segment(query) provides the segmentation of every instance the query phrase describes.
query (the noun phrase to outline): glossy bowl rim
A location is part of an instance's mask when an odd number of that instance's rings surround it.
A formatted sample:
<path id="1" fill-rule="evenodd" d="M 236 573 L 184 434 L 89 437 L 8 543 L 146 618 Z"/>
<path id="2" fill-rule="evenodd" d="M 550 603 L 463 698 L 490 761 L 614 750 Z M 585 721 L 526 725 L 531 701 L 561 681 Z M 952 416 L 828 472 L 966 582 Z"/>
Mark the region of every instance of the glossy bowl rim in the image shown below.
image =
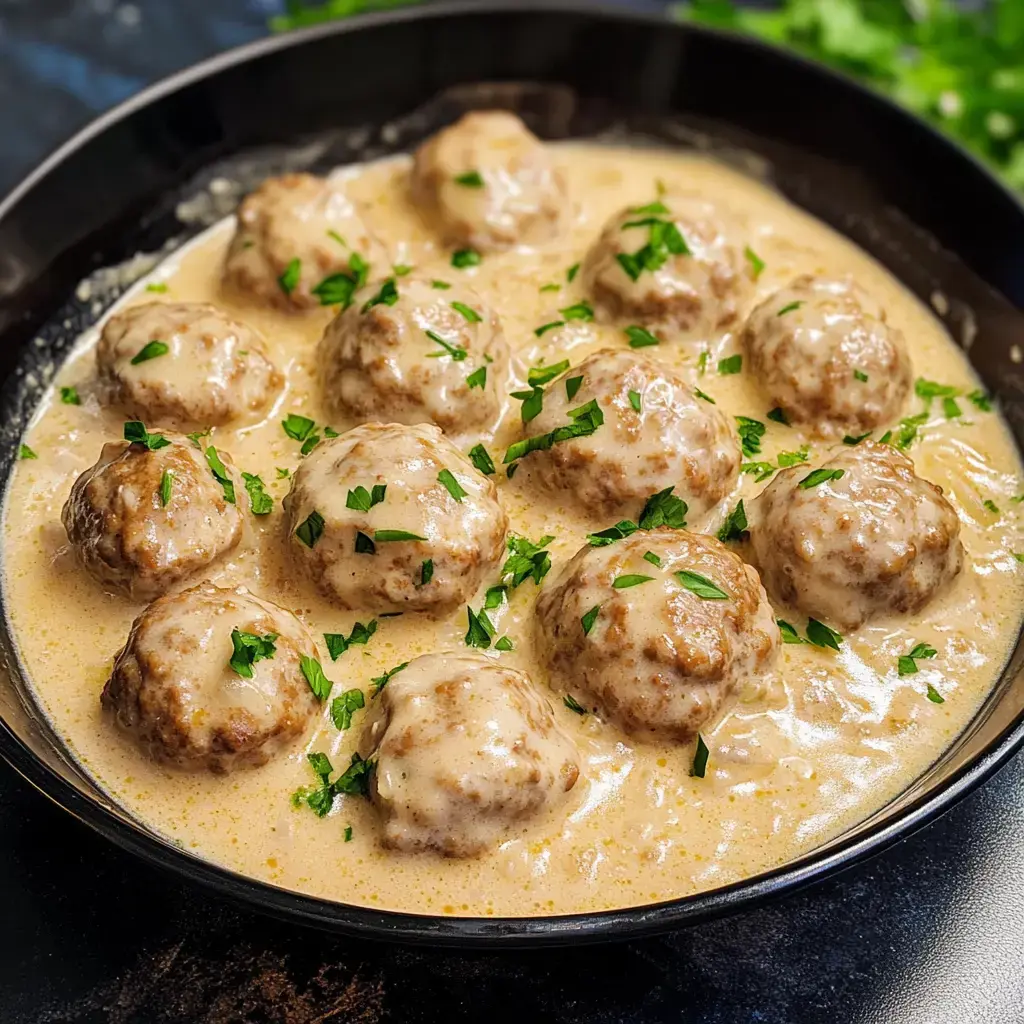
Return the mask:
<path id="1" fill-rule="evenodd" d="M 0 756 L 43 795 L 105 838 L 151 864 L 273 916 L 366 939 L 451 947 L 491 947 L 559 945 L 633 938 L 752 908 L 850 867 L 882 851 L 931 822 L 999 770 L 1024 743 L 1024 707 L 979 754 L 892 817 L 857 838 L 835 840 L 824 855 L 813 850 L 777 868 L 725 886 L 657 904 L 604 911 L 535 917 L 452 917 L 379 910 L 326 900 L 258 881 L 187 852 L 140 825 L 119 818 L 96 799 L 87 796 L 39 760 L 0 717 Z M 327 37 L 383 25 L 495 13 L 568 14 L 656 26 L 668 31 L 727 39 L 735 48 L 771 49 L 809 74 L 838 81 L 863 104 L 882 105 L 935 138 L 982 174 L 988 188 L 999 191 L 1023 212 L 1021 200 L 968 151 L 924 121 L 842 73 L 750 37 L 704 26 L 672 24 L 661 14 L 582 0 L 448 0 L 423 7 L 402 7 L 261 38 L 189 66 L 153 84 L 88 123 L 41 162 L 0 201 L 0 220 L 34 187 L 71 155 L 109 128 L 143 108 L 194 83 L 253 60 Z"/>

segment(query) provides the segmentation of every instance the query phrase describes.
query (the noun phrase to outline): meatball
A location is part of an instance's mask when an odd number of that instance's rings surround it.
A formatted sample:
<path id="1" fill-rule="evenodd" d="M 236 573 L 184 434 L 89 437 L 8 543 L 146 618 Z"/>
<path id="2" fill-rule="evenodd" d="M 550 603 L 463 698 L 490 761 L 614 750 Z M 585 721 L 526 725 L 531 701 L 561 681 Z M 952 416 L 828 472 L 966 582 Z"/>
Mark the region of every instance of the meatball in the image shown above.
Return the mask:
<path id="1" fill-rule="evenodd" d="M 413 200 L 435 218 L 447 244 L 469 246 L 482 250 L 497 250 L 520 244 L 541 244 L 559 233 L 566 207 L 565 184 L 544 146 L 514 114 L 501 111 L 469 112 L 423 144 L 415 154 L 411 183 Z"/>
<path id="2" fill-rule="evenodd" d="M 804 275 L 757 306 L 748 319 L 742 337 L 754 376 L 763 384 L 772 404 L 782 408 L 791 422 L 813 427 L 824 436 L 867 432 L 897 417 L 911 384 L 912 368 L 901 331 L 887 324 L 885 312 L 872 297 L 851 281 L 827 279 Z"/>
<path id="3" fill-rule="evenodd" d="M 377 745 L 371 797 L 384 816 L 384 845 L 407 851 L 435 850 L 449 857 L 472 857 L 511 837 L 511 828 L 555 805 L 576 782 L 579 774 L 579 755 L 575 745 L 557 723 L 550 704 L 537 693 L 527 675 L 481 655 L 466 653 L 435 653 L 416 658 L 389 682 L 380 697 L 381 716 L 371 728 Z"/>
<path id="4" fill-rule="evenodd" d="M 402 278 L 396 286 L 398 297 L 392 305 L 354 306 L 339 314 L 326 330 L 318 353 L 326 403 L 338 414 L 364 421 L 399 422 L 409 424 L 430 422 L 453 434 L 493 425 L 500 413 L 510 354 L 497 316 L 473 291 L 460 285 L 441 292 L 424 280 Z"/>
<path id="5" fill-rule="evenodd" d="M 737 232 L 712 205 L 690 195 L 669 195 L 647 206 L 628 208 L 613 216 L 584 259 L 581 276 L 601 320 L 639 325 L 677 335 L 699 338 L 732 327 L 738 320 L 752 285 L 753 270 L 730 238 Z"/>
<path id="6" fill-rule="evenodd" d="M 558 684 L 638 738 L 687 741 L 718 715 L 743 681 L 767 673 L 776 658 L 781 636 L 757 573 L 715 538 L 666 527 L 640 532 L 606 546 L 582 548 L 543 591 L 536 606 L 537 647 Z"/>
<path id="7" fill-rule="evenodd" d="M 258 332 L 206 303 L 150 303 L 136 306 L 114 316 L 105 325 L 96 352 L 99 377 L 110 401 L 135 416 L 185 425 L 217 426 L 264 408 L 283 383 L 283 378 L 266 356 L 264 339 Z"/>
<path id="8" fill-rule="evenodd" d="M 855 629 L 868 620 L 885 614 L 916 612 L 961 571 L 963 559 L 958 517 L 939 487 L 917 476 L 910 459 L 887 445 L 865 441 L 854 447 L 836 447 L 818 467 L 800 466 L 781 471 L 749 508 L 750 532 L 755 561 L 773 598 L 839 628 Z"/>
<path id="9" fill-rule="evenodd" d="M 375 265 L 386 261 L 386 255 L 340 184 L 307 174 L 288 174 L 264 181 L 239 207 L 236 232 L 229 247 L 224 267 L 224 280 L 231 286 L 266 303 L 286 309 L 300 309 L 322 304 L 315 290 L 325 280 L 336 275 L 346 275 L 360 285 L 366 280 L 365 264 Z M 334 297 L 324 293 L 324 305 Z"/>
<path id="10" fill-rule="evenodd" d="M 241 542 L 244 520 L 236 499 L 242 488 L 228 454 L 209 447 L 206 454 L 186 436 L 166 432 L 146 435 L 150 447 L 144 442 L 114 442 L 104 445 L 97 463 L 78 477 L 63 508 L 62 519 L 70 544 L 86 570 L 105 586 L 138 600 L 151 600 L 196 571 L 205 568 Z M 222 484 L 211 465 L 211 459 L 227 482 Z"/>
<path id="11" fill-rule="evenodd" d="M 559 491 L 595 517 L 635 516 L 648 496 L 670 486 L 688 503 L 691 516 L 702 517 L 733 489 L 738 477 L 740 458 L 738 444 L 724 414 L 714 405 L 697 397 L 689 385 L 667 367 L 637 352 L 608 349 L 592 354 L 545 390 L 542 410 L 525 428 L 530 435 L 538 435 L 572 422 L 571 413 L 596 399 L 605 420 L 593 433 L 566 440 L 530 454 L 523 463 L 531 478 L 545 490 Z M 569 382 L 583 376 L 571 398 Z"/>
<path id="12" fill-rule="evenodd" d="M 161 597 L 148 606 L 134 622 L 124 648 L 119 652 L 101 698 L 102 707 L 113 713 L 116 722 L 152 760 L 185 769 L 224 773 L 240 768 L 261 766 L 303 734 L 318 711 L 318 702 L 301 669 L 301 658 L 316 657 L 316 644 L 305 626 L 289 611 L 239 588 L 231 590 L 203 584 L 178 594 Z M 238 659 L 236 648 L 250 654 L 258 647 L 255 657 Z"/>
<path id="13" fill-rule="evenodd" d="M 493 481 L 479 473 L 465 456 L 432 425 L 367 424 L 318 445 L 296 471 L 285 503 L 291 550 L 298 565 L 326 595 L 344 607 L 381 612 L 419 610 L 441 613 L 469 600 L 502 555 L 507 522 Z"/>

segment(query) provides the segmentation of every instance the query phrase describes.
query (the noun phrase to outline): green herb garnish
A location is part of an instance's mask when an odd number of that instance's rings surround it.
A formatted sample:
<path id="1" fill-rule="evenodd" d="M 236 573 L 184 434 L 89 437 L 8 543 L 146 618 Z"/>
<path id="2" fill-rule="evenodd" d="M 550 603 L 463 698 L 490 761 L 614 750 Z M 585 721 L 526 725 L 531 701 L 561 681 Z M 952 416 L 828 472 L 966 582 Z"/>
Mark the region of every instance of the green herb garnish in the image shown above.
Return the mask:
<path id="1" fill-rule="evenodd" d="M 231 635 L 233 650 L 229 663 L 231 668 L 241 677 L 248 679 L 253 678 L 253 665 L 260 660 L 273 658 L 276 652 L 276 642 L 279 634 L 271 633 L 262 636 L 233 629 Z"/>

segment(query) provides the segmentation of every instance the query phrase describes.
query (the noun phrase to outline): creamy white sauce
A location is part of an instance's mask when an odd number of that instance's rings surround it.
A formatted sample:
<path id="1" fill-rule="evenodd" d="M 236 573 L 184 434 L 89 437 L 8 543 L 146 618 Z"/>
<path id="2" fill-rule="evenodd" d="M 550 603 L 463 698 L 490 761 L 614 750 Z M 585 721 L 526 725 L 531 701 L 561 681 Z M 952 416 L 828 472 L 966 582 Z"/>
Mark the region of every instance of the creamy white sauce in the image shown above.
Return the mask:
<path id="1" fill-rule="evenodd" d="M 179 772 L 151 765 L 100 713 L 99 694 L 139 605 L 108 595 L 80 569 L 68 548 L 59 514 L 75 477 L 95 461 L 103 442 L 120 436 L 124 415 L 101 408 L 93 396 L 95 331 L 86 335 L 58 376 L 25 439 L 40 458 L 18 463 L 6 498 L 4 583 L 19 651 L 42 707 L 82 765 L 132 814 L 188 851 L 269 883 L 323 897 L 378 908 L 458 915 L 536 915 L 605 909 L 667 900 L 753 875 L 805 853 L 883 805 L 919 775 L 966 725 L 998 675 L 1019 628 L 1024 569 L 1013 556 L 1024 549 L 1016 495 L 1022 489 L 1019 456 L 1001 419 L 962 400 L 963 418 L 946 422 L 938 402 L 910 452 L 919 473 L 944 488 L 961 520 L 968 565 L 951 588 L 916 617 L 878 621 L 847 637 L 838 655 L 807 646 L 784 646 L 778 674 L 749 686 L 705 738 L 711 750 L 707 778 L 691 779 L 692 746 L 637 744 L 592 715 L 581 718 L 557 703 L 554 711 L 581 749 L 583 775 L 565 804 L 514 832 L 493 852 L 469 861 L 387 852 L 379 847 L 376 813 L 364 799 L 341 797 L 325 820 L 291 804 L 291 792 L 314 781 L 305 754 L 322 750 L 343 767 L 360 739 L 366 712 L 357 712 L 352 729 L 339 734 L 324 708 L 317 725 L 288 755 L 258 770 L 223 777 Z M 479 269 L 455 270 L 406 199 L 407 159 L 344 170 L 350 192 L 393 258 L 434 279 L 466 276 L 502 316 L 519 379 L 530 365 L 627 345 L 621 329 L 581 321 L 538 339 L 532 330 L 585 295 L 565 278 L 610 214 L 627 204 L 651 202 L 659 179 L 674 191 L 694 191 L 732 211 L 750 245 L 766 263 L 754 302 L 801 273 L 849 274 L 878 298 L 907 339 L 916 374 L 970 391 L 979 385 L 964 357 L 928 310 L 866 254 L 759 184 L 702 157 L 576 144 L 555 147 L 575 208 L 569 233 L 543 248 L 486 257 Z M 240 468 L 261 474 L 276 502 L 272 515 L 248 520 L 248 536 L 231 558 L 205 575 L 219 585 L 242 584 L 297 613 L 315 634 L 345 631 L 371 616 L 334 609 L 297 576 L 284 555 L 281 502 L 289 484 L 274 469 L 298 465 L 300 445 L 283 434 L 279 421 L 290 411 L 324 422 L 313 355 L 330 312 L 288 315 L 234 301 L 219 289 L 219 268 L 233 226 L 227 220 L 159 267 L 153 277 L 169 286 L 165 296 L 136 289 L 126 300 L 210 301 L 262 331 L 287 383 L 263 421 L 214 431 Z M 438 622 L 413 615 L 383 620 L 368 646 L 352 648 L 332 665 L 321 647 L 326 672 L 340 688 L 369 688 L 370 679 L 419 654 L 463 646 L 465 611 Z M 697 345 L 664 344 L 644 352 L 676 367 L 728 411 L 764 420 L 769 403 L 748 374 L 718 376 L 717 359 L 737 351 L 735 337 L 708 337 L 708 370 L 698 381 Z M 595 527 L 519 478 L 498 485 L 516 533 L 557 535 L 550 550 L 557 570 Z M 497 629 L 517 639 L 516 651 L 495 656 L 528 672 L 543 693 L 547 682 L 529 646 L 536 587 L 527 582 L 495 616 Z M 761 460 L 815 442 L 797 430 L 769 422 Z M 897 676 L 897 658 L 924 640 L 939 651 L 916 675 Z M 518 403 L 512 403 L 487 447 L 496 454 L 518 433 Z M 745 474 L 718 514 L 764 487 Z M 60 404 L 58 386 L 74 384 L 84 398 L 81 407 Z M 946 698 L 942 705 L 925 699 L 929 683 Z M 922 400 L 911 396 L 903 415 L 919 412 Z M 558 292 L 538 291 L 548 281 L 562 285 Z"/>

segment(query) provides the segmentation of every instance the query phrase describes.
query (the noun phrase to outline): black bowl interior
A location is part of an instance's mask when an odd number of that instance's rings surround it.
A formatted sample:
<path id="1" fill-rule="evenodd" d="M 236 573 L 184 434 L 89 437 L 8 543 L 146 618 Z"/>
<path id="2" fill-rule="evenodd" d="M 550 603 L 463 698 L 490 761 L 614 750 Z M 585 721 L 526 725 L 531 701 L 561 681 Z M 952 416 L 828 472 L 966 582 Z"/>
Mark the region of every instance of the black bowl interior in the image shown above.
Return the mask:
<path id="1" fill-rule="evenodd" d="M 250 46 L 186 72 L 131 101 L 71 141 L 0 206 L 0 423 L 0 474 L 9 473 L 21 433 L 47 381 L 75 338 L 124 289 L 126 279 L 100 274 L 87 293 L 76 286 L 93 272 L 144 253 L 165 253 L 232 208 L 242 189 L 285 169 L 315 169 L 406 150 L 467 108 L 497 106 L 516 110 L 543 137 L 641 138 L 704 151 L 764 178 L 792 200 L 860 244 L 926 302 L 938 293 L 946 298 L 944 320 L 1000 403 L 1019 442 L 1024 434 L 1023 376 L 1015 343 L 1024 336 L 1024 210 L 982 168 L 926 126 L 842 78 L 751 41 L 616 11 L 509 2 L 483 8 L 445 5 L 360 19 Z M 984 708 L 938 763 L 877 814 L 798 862 L 725 889 L 635 910 L 543 919 L 438 919 L 334 905 L 247 880 L 193 857 L 145 828 L 112 803 L 67 754 L 26 691 L 8 635 L 3 643 L 10 671 L 0 683 L 0 753 L 47 795 L 116 842 L 180 873 L 282 916 L 373 937 L 446 944 L 560 943 L 633 935 L 752 905 L 873 853 L 934 816 L 1003 763 L 1024 739 L 1020 643 Z"/>

